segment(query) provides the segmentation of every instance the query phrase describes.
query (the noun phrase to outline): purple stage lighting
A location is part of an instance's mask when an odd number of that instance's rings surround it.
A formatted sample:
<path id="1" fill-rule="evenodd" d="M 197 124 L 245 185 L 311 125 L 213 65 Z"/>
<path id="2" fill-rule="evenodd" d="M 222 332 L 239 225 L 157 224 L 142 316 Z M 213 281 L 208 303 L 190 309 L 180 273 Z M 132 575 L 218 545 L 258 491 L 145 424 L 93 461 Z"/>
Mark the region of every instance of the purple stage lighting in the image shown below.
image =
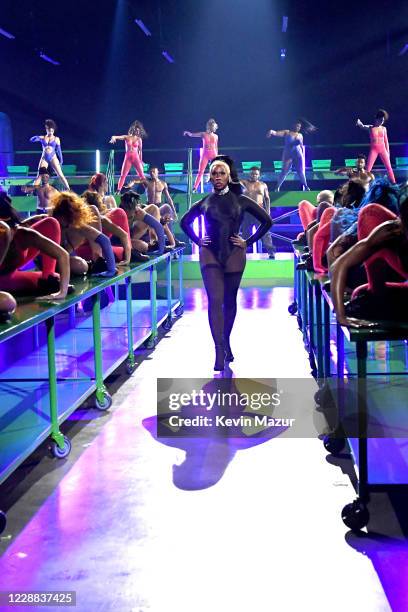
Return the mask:
<path id="1" fill-rule="evenodd" d="M 1 28 L 0 29 L 0 34 L 5 37 L 9 39 L 15 39 L 15 36 L 5 30 Z"/>
<path id="2" fill-rule="evenodd" d="M 138 26 L 144 33 L 147 36 L 151 36 L 151 32 L 150 31 L 145 25 L 142 20 L 138 19 L 134 19 L 135 22 Z"/>
<path id="3" fill-rule="evenodd" d="M 175 61 L 173 57 L 166 51 L 164 51 L 163 50 L 162 55 L 169 63 L 175 63 Z"/>
<path id="4" fill-rule="evenodd" d="M 45 61 L 52 64 L 52 65 L 59 66 L 60 64 L 61 63 L 53 59 L 47 55 L 42 52 L 40 52 L 39 57 Z"/>
<path id="5" fill-rule="evenodd" d="M 288 23 L 288 18 L 287 16 L 283 16 L 282 19 L 282 32 L 286 33 L 285 32 L 287 31 Z"/>

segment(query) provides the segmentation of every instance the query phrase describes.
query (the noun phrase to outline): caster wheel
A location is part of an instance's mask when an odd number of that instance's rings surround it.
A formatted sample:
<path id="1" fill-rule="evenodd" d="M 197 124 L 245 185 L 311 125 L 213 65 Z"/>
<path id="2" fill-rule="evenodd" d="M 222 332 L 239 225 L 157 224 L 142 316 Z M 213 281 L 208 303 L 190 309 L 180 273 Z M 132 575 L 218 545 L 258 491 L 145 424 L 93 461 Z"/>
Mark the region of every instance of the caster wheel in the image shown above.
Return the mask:
<path id="1" fill-rule="evenodd" d="M 97 395 L 96 397 L 95 404 L 98 409 L 102 411 L 104 411 L 110 408 L 112 404 L 112 397 L 106 392 L 104 392 L 102 398 L 103 399 L 98 399 Z"/>
<path id="2" fill-rule="evenodd" d="M 176 308 L 175 312 L 177 316 L 182 316 L 184 312 L 184 307 L 185 306 L 181 305 Z"/>
<path id="3" fill-rule="evenodd" d="M 1 510 L 0 513 L 0 535 L 5 529 L 7 521 L 5 513 L 4 514 Z"/>
<path id="4" fill-rule="evenodd" d="M 126 364 L 126 371 L 128 375 L 131 375 L 136 369 L 136 363 L 132 363 L 129 361 L 127 361 Z"/>
<path id="5" fill-rule="evenodd" d="M 297 304 L 298 303 L 294 302 L 288 306 L 288 310 L 289 314 L 294 315 L 296 314 L 298 310 Z"/>
<path id="6" fill-rule="evenodd" d="M 353 531 L 359 531 L 368 524 L 369 520 L 369 512 L 365 503 L 358 499 L 353 502 L 347 505 L 343 508 L 341 516 L 344 523 L 347 527 Z"/>
<path id="7" fill-rule="evenodd" d="M 170 317 L 168 317 L 163 323 L 162 325 L 163 329 L 168 331 L 172 328 L 173 324 L 173 323 Z"/>
<path id="8" fill-rule="evenodd" d="M 345 446 L 345 440 L 342 438 L 338 438 L 329 436 L 325 436 L 323 440 L 323 444 L 325 449 L 331 454 L 335 456 L 339 454 L 344 450 Z"/>
<path id="9" fill-rule="evenodd" d="M 157 337 L 155 338 L 151 338 L 147 339 L 145 343 L 144 342 L 144 347 L 149 350 L 151 350 L 155 348 L 158 342 Z"/>
<path id="10" fill-rule="evenodd" d="M 297 321 L 299 329 L 302 330 L 303 326 L 301 314 L 299 312 L 297 315 Z"/>
<path id="11" fill-rule="evenodd" d="M 71 442 L 68 437 L 64 436 L 64 447 L 60 448 L 54 440 L 51 445 L 51 451 L 52 455 L 56 458 L 62 459 L 67 457 L 69 454 L 71 450 L 72 445 Z"/>

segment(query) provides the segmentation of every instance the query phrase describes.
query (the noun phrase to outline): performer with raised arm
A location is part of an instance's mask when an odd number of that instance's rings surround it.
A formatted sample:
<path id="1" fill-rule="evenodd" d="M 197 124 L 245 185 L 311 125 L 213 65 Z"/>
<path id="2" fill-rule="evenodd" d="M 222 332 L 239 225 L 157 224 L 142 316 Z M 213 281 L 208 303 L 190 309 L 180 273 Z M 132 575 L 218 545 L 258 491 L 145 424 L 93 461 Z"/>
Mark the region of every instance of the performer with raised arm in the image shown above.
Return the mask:
<path id="1" fill-rule="evenodd" d="M 374 175 L 366 169 L 366 156 L 363 154 L 359 154 L 356 160 L 356 167 L 342 167 L 337 169 L 334 173 L 348 176 L 349 179 L 358 179 L 362 181 L 366 186 L 374 179 Z"/>
<path id="2" fill-rule="evenodd" d="M 250 176 L 249 180 L 241 179 L 241 182 L 245 188 L 244 193 L 261 207 L 265 209 L 268 214 L 270 214 L 270 201 L 268 188 L 266 183 L 260 180 L 260 171 L 258 167 L 255 166 L 250 169 Z M 271 235 L 268 230 L 261 239 L 262 243 L 268 254 L 270 259 L 275 259 L 275 250 L 273 244 Z M 245 239 L 250 233 L 255 220 L 249 215 L 245 215 L 241 229 Z"/>
<path id="3" fill-rule="evenodd" d="M 141 179 L 146 180 L 143 169 L 142 154 L 142 148 L 143 140 L 147 135 L 145 130 L 141 122 L 136 120 L 130 125 L 127 135 L 112 136 L 109 142 L 114 145 L 117 140 L 125 140 L 125 155 L 122 166 L 120 178 L 118 184 L 118 191 L 120 192 L 124 184 L 126 178 L 132 166 L 135 168 L 138 175 Z"/>
<path id="4" fill-rule="evenodd" d="M 43 167 L 47 168 L 52 167 L 63 184 L 66 190 L 70 189 L 68 182 L 64 175 L 61 167 L 63 163 L 63 159 L 60 138 L 55 136 L 57 125 L 52 119 L 46 119 L 45 124 L 46 135 L 37 135 L 30 138 L 30 142 L 40 142 L 43 149 L 39 164 L 38 170 Z"/>
<path id="5" fill-rule="evenodd" d="M 284 147 L 282 159 L 282 168 L 276 189 L 276 191 L 280 191 L 280 189 L 287 176 L 291 170 L 293 164 L 295 164 L 295 168 L 301 182 L 303 190 L 310 190 L 307 184 L 305 172 L 305 151 L 303 141 L 303 133 L 310 133 L 318 129 L 304 118 L 298 118 L 291 128 L 277 131 L 271 129 L 267 133 L 267 138 L 273 137 L 284 137 Z"/>
<path id="6" fill-rule="evenodd" d="M 367 171 L 371 172 L 373 166 L 378 156 L 379 155 L 386 168 L 389 178 L 392 183 L 396 183 L 395 177 L 390 162 L 390 154 L 387 130 L 384 125 L 389 118 L 389 114 L 383 109 L 379 109 L 376 114 L 374 124 L 363 124 L 360 119 L 357 119 L 356 126 L 369 131 L 370 139 L 370 149 L 367 162 Z"/>
<path id="7" fill-rule="evenodd" d="M 205 132 L 196 132 L 184 131 L 183 136 L 202 138 L 202 147 L 200 155 L 199 170 L 194 185 L 194 191 L 196 191 L 207 167 L 208 163 L 212 161 L 218 154 L 218 137 L 216 133 L 218 126 L 214 118 L 210 118 L 207 122 Z"/>

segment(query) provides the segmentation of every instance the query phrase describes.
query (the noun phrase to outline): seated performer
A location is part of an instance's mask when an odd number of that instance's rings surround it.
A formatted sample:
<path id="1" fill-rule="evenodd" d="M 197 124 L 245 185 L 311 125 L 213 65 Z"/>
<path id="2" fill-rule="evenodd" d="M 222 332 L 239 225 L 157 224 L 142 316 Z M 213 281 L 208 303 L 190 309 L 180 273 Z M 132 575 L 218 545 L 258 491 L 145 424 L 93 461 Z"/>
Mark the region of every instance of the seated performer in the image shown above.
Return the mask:
<path id="1" fill-rule="evenodd" d="M 51 210 L 51 198 L 59 191 L 49 184 L 50 175 L 48 170 L 45 166 L 39 167 L 38 177 L 32 185 L 26 185 L 21 188 L 24 193 L 36 192 L 37 200 L 37 207 L 36 214 L 48 214 Z"/>
<path id="2" fill-rule="evenodd" d="M 60 138 L 55 136 L 55 134 L 57 127 L 55 122 L 48 118 L 45 122 L 45 128 L 46 134 L 41 136 L 34 136 L 30 138 L 30 142 L 40 142 L 43 148 L 42 155 L 39 164 L 39 168 L 44 167 L 49 169 L 49 165 L 54 170 L 67 190 L 69 190 L 69 185 L 64 175 L 61 167 L 63 163 L 63 161 Z"/>
<path id="3" fill-rule="evenodd" d="M 0 324 L 9 320 L 12 313 L 13 314 L 17 306 L 16 300 L 9 292 L 0 291 Z M 12 239 L 11 230 L 7 224 L 0 220 L 0 270 Z"/>
<path id="4" fill-rule="evenodd" d="M 44 215 L 32 217 L 25 221 L 21 221 L 18 212 L 13 208 L 11 200 L 6 194 L 0 194 L 0 220 L 9 227 L 8 248 L 1 258 L 0 273 L 0 290 L 10 291 L 12 294 L 25 296 L 43 294 L 43 300 L 57 300 L 65 298 L 67 294 L 70 270 L 68 253 L 60 245 L 61 232 L 57 221 Z M 35 259 L 37 255 L 41 255 L 42 265 L 42 271 L 21 270 L 19 269 Z M 59 277 L 54 272 L 58 263 Z M 52 289 L 56 292 L 47 294 Z"/>
<path id="5" fill-rule="evenodd" d="M 91 225 L 109 237 L 115 236 L 118 240 L 121 246 L 112 247 L 115 255 L 115 259 L 118 260 L 118 265 L 128 265 L 131 260 L 131 245 L 130 234 L 127 217 L 124 211 L 118 208 L 107 210 L 100 195 L 94 191 L 87 190 L 82 194 L 82 198 L 88 205 L 91 209 L 94 215 L 94 220 Z M 76 250 L 77 254 L 85 259 L 89 259 L 91 255 L 90 247 L 87 245 L 83 245 Z"/>
<path id="6" fill-rule="evenodd" d="M 245 188 L 243 193 L 254 201 L 270 215 L 270 201 L 268 188 L 265 182 L 260 180 L 260 171 L 258 167 L 255 166 L 250 169 L 250 176 L 249 180 L 241 179 L 241 182 Z M 271 235 L 268 230 L 261 239 L 262 243 L 266 250 L 270 259 L 275 259 L 275 250 L 273 244 Z M 242 228 L 241 228 L 244 238 L 248 236 L 250 233 L 255 220 L 251 218 L 251 214 L 244 216 Z"/>
<path id="7" fill-rule="evenodd" d="M 116 274 L 115 259 L 109 238 L 92 226 L 95 219 L 94 214 L 84 201 L 77 195 L 71 192 L 63 192 L 53 197 L 52 202 L 53 209 L 51 213 L 52 219 L 58 221 L 61 229 L 61 244 L 70 255 L 71 270 L 73 274 L 83 275 L 89 272 L 94 275 L 105 277 L 111 277 Z M 92 264 L 91 268 L 87 262 L 76 254 L 77 249 L 86 242 L 90 245 Z"/>
<path id="8" fill-rule="evenodd" d="M 331 284 L 334 307 L 339 324 L 358 327 L 373 324 L 363 319 L 403 321 L 408 321 L 408 284 L 405 282 L 408 278 L 408 199 L 406 189 L 401 198 L 400 217 L 397 217 L 391 212 L 380 205 L 372 204 L 361 210 L 359 218 L 359 236 L 367 235 L 335 261 L 331 268 L 332 277 Z M 348 270 L 362 263 L 366 265 L 368 280 L 365 294 L 361 294 L 361 288 L 357 288 L 347 309 L 344 304 L 344 295 Z M 357 295 L 364 296 L 360 303 L 354 301 Z M 399 276 L 399 282 L 395 282 L 395 273 Z M 347 311 L 358 315 L 347 316 Z"/>
<path id="9" fill-rule="evenodd" d="M 159 207 L 162 221 L 165 215 L 168 219 L 168 210 L 171 209 L 171 219 L 164 223 L 162 223 L 166 235 L 168 246 L 183 246 L 180 242 L 176 240 L 170 226 L 171 221 L 178 219 L 176 210 L 172 199 L 168 189 L 167 183 L 159 178 L 159 170 L 157 166 L 151 166 L 149 169 L 150 178 L 133 180 L 128 185 L 129 188 L 136 184 L 142 184 L 145 188 L 148 204 Z M 162 204 L 162 197 L 164 193 L 167 204 L 165 205 Z M 162 211 L 161 206 L 166 206 Z"/>
<path id="10" fill-rule="evenodd" d="M 107 195 L 108 187 L 108 183 L 107 178 L 105 174 L 99 172 L 92 176 L 88 186 L 88 190 L 97 192 L 101 197 L 104 205 L 108 210 L 117 208 L 116 200 L 113 195 Z"/>
<path id="11" fill-rule="evenodd" d="M 233 360 L 230 344 L 230 337 L 237 310 L 237 295 L 246 262 L 246 248 L 261 238 L 272 225 L 272 221 L 266 211 L 245 195 L 237 195 L 228 188 L 231 176 L 230 166 L 222 161 L 214 161 L 210 167 L 210 179 L 213 185 L 214 192 L 193 205 L 181 220 L 180 225 L 190 239 L 200 247 L 200 266 L 208 298 L 208 311 L 210 327 L 215 346 L 216 358 L 214 370 L 220 371 L 224 370 L 225 363 Z M 261 223 L 255 233 L 246 240 L 239 236 L 239 230 L 245 213 L 250 213 Z M 193 222 L 203 214 L 207 233 L 201 240 L 193 229 Z"/>
<path id="12" fill-rule="evenodd" d="M 160 255 L 165 251 L 165 235 L 163 227 L 160 222 L 160 213 L 159 208 L 155 205 L 149 205 L 142 208 L 139 195 L 135 192 L 131 190 L 121 195 L 120 208 L 124 210 L 127 216 L 130 230 L 132 248 L 136 249 L 141 253 L 145 253 L 151 250 L 157 249 Z M 153 229 L 157 237 L 157 245 L 149 244 L 149 228 Z"/>

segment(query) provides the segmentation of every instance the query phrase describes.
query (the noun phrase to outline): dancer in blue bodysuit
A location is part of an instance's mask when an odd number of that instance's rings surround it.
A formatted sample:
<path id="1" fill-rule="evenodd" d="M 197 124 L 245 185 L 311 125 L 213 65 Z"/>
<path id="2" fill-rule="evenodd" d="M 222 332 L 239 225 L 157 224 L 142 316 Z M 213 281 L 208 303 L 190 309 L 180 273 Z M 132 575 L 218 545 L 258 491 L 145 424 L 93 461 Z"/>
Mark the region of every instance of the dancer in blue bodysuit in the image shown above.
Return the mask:
<path id="1" fill-rule="evenodd" d="M 44 167 L 48 168 L 50 166 L 53 168 L 63 184 L 66 190 L 70 189 L 68 182 L 63 173 L 61 168 L 63 161 L 60 139 L 55 134 L 57 127 L 55 122 L 50 119 L 46 119 L 45 124 L 46 135 L 40 136 L 34 136 L 30 138 L 30 142 L 40 142 L 43 148 L 42 155 L 39 164 L 39 168 Z"/>
<path id="2" fill-rule="evenodd" d="M 295 168 L 301 182 L 303 190 L 310 190 L 307 184 L 305 172 L 305 151 L 303 141 L 303 136 L 302 132 L 307 133 L 314 132 L 317 128 L 304 119 L 298 119 L 291 129 L 279 130 L 281 131 L 270 130 L 266 133 L 268 138 L 273 136 L 280 137 L 284 137 L 284 147 L 282 159 L 282 169 L 280 174 L 276 191 L 280 191 L 281 186 L 291 170 L 293 164 L 295 164 Z"/>

